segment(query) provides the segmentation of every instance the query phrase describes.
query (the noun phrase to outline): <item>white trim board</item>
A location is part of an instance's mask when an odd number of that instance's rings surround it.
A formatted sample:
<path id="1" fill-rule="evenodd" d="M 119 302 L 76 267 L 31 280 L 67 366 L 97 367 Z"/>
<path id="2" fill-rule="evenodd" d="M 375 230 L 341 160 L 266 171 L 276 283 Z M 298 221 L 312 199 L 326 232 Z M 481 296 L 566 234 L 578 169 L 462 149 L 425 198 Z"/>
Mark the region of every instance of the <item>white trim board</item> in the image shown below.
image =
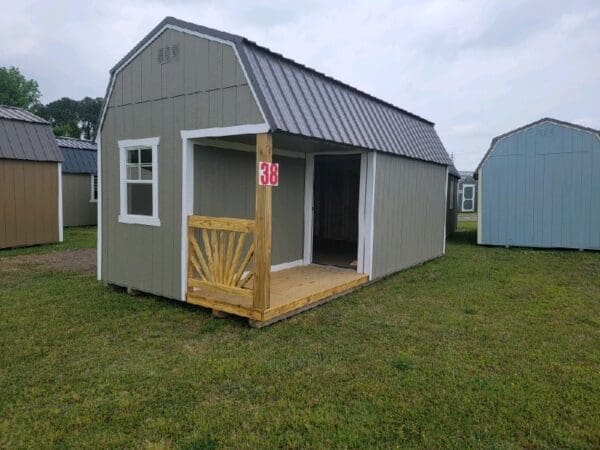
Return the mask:
<path id="1" fill-rule="evenodd" d="M 304 235 L 303 258 L 304 265 L 312 264 L 313 251 L 314 201 L 314 155 L 310 154 L 306 154 L 305 171 L 305 185 L 304 208 Z"/>
<path id="2" fill-rule="evenodd" d="M 448 196 L 449 174 L 449 166 L 446 166 L 445 174 L 444 193 L 444 219 L 443 224 L 444 222 L 443 233 L 443 252 L 444 256 L 446 252 L 447 227 L 448 203 Z"/>
<path id="3" fill-rule="evenodd" d="M 376 176 L 377 152 L 374 151 L 367 154 L 367 162 L 368 160 L 365 184 L 366 188 L 365 193 L 365 223 L 366 223 L 364 236 L 365 242 L 365 259 L 364 266 L 366 270 L 364 273 L 369 274 L 369 280 L 373 280 L 373 259 L 374 237 L 375 198 L 376 184 Z"/>
<path id="4" fill-rule="evenodd" d="M 62 163 L 59 162 L 57 165 L 58 173 L 58 222 L 59 242 L 63 242 L 64 238 L 63 221 L 63 199 L 62 176 Z"/>
<path id="5" fill-rule="evenodd" d="M 242 69 L 248 85 L 265 124 L 268 124 L 265 113 L 254 88 L 248 75 L 246 68 L 242 62 L 236 45 L 231 41 L 224 40 L 213 36 L 197 32 L 184 28 L 169 24 L 165 24 L 162 28 L 157 31 L 151 38 L 132 55 L 125 61 L 119 65 L 111 75 L 107 94 L 104 100 L 100 118 L 97 129 L 98 136 L 101 134 L 106 113 L 109 101 L 111 97 L 117 75 L 134 59 L 149 46 L 166 30 L 170 29 L 230 46 L 234 52 L 238 63 Z M 267 132 L 269 127 L 267 125 Z"/>
<path id="6" fill-rule="evenodd" d="M 209 138 L 196 138 L 195 144 L 220 149 L 227 149 L 247 152 L 252 153 L 256 153 L 256 146 L 254 145 Z M 282 149 L 275 147 L 273 149 L 273 155 L 301 159 L 305 159 L 307 155 L 303 152 L 300 152 Z"/>
<path id="7" fill-rule="evenodd" d="M 101 139 L 99 134 L 96 139 L 97 147 L 97 168 L 98 186 L 97 209 L 97 280 L 100 281 L 102 280 L 102 227 L 102 193 L 101 160 L 102 156 L 101 147 Z"/>

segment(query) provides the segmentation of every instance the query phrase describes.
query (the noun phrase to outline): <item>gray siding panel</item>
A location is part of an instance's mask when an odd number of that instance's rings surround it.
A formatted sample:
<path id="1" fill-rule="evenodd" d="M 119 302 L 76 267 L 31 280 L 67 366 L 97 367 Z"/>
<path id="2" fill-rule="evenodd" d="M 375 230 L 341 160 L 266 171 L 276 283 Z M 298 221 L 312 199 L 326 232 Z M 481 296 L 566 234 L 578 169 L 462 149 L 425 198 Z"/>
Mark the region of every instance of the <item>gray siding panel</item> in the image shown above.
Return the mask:
<path id="1" fill-rule="evenodd" d="M 379 278 L 442 255 L 445 237 L 444 228 L 446 221 L 445 195 L 446 183 L 446 166 L 444 166 L 381 153 L 377 153 L 374 212 L 373 279 Z"/>
<path id="2" fill-rule="evenodd" d="M 194 168 L 195 183 L 194 190 L 194 210 L 197 215 L 254 219 L 255 201 L 255 153 L 249 152 L 196 146 Z M 299 260 L 303 258 L 304 188 L 305 164 L 304 159 L 284 157 L 275 154 L 274 161 L 280 163 L 280 185 L 273 190 L 272 249 L 272 265 Z"/>
<path id="3" fill-rule="evenodd" d="M 63 202 L 63 226 L 72 226 L 95 225 L 97 222 L 97 202 L 90 202 L 91 196 L 91 175 L 87 174 L 62 174 L 62 180 Z"/>
<path id="4" fill-rule="evenodd" d="M 482 226 L 482 244 L 515 246 L 600 249 L 600 157 L 600 139 L 590 132 L 552 122 L 541 122 L 516 133 L 499 139 L 481 167 L 483 190 L 481 218 Z"/>
<path id="5" fill-rule="evenodd" d="M 228 55 L 223 59 L 222 44 L 210 43 L 211 54 L 209 58 L 209 41 L 168 29 L 141 53 L 124 69 L 133 75 L 138 60 L 141 67 L 141 77 L 126 75 L 120 71 L 116 76 L 115 89 L 110 99 L 101 135 L 102 143 L 102 279 L 106 282 L 129 287 L 171 298 L 180 298 L 181 242 L 181 171 L 182 143 L 179 130 L 204 128 L 214 126 L 262 123 L 260 112 L 251 95 L 246 80 L 238 76 L 241 70 L 237 61 L 233 65 Z M 120 182 L 118 140 L 154 137 L 161 137 L 158 151 L 159 173 L 159 207 L 160 227 L 118 223 L 119 210 Z M 158 52 L 163 46 L 179 44 L 181 53 L 179 58 L 163 65 L 158 62 Z M 222 87 L 224 75 L 228 83 L 236 82 L 224 97 Z M 130 103 L 123 103 L 123 77 L 129 80 L 129 91 L 124 98 Z M 241 90 L 246 96 L 239 102 L 237 94 Z"/>

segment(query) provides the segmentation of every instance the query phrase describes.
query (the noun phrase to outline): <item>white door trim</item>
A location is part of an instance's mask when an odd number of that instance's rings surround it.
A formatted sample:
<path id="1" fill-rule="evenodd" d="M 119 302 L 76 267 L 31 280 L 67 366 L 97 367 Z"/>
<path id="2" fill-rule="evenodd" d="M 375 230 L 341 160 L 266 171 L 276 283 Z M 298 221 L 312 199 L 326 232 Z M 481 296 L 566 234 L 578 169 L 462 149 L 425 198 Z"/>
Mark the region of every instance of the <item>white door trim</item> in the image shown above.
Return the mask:
<path id="1" fill-rule="evenodd" d="M 462 212 L 473 212 L 475 209 L 475 189 L 476 185 L 474 184 L 463 184 L 462 188 L 461 209 Z M 465 188 L 470 187 L 473 189 L 472 190 L 472 197 L 466 200 L 471 200 L 471 205 L 472 205 L 471 209 L 466 209 L 464 208 L 465 198 Z"/>
<path id="2" fill-rule="evenodd" d="M 305 189 L 304 264 L 312 264 L 314 213 L 314 156 L 320 156 L 333 155 L 337 156 L 346 155 L 361 155 L 360 165 L 359 192 L 357 267 L 357 272 L 367 274 L 372 277 L 373 226 L 374 216 L 374 187 L 376 152 L 354 151 L 336 152 L 307 153 L 306 158 Z"/>
<path id="3" fill-rule="evenodd" d="M 314 154 L 306 154 L 305 173 L 305 186 L 304 209 L 304 242 L 303 263 L 307 265 L 312 263 L 313 243 L 314 209 L 313 211 L 314 203 Z"/>

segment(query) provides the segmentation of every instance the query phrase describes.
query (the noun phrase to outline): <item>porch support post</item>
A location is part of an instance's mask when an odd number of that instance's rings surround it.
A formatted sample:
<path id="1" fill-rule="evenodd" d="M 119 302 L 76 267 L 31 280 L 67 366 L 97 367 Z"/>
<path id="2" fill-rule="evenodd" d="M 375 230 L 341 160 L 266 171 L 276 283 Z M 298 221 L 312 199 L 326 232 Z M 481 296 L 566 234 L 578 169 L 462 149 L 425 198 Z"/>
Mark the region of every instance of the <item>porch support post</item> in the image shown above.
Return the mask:
<path id="1" fill-rule="evenodd" d="M 255 255 L 254 264 L 255 278 L 253 303 L 253 307 L 263 311 L 270 307 L 270 286 L 271 252 L 272 208 L 272 194 L 270 186 L 263 186 L 259 185 L 260 168 L 260 162 L 272 162 L 272 134 L 268 133 L 256 134 L 256 176 L 255 180 L 256 184 L 255 223 Z"/>

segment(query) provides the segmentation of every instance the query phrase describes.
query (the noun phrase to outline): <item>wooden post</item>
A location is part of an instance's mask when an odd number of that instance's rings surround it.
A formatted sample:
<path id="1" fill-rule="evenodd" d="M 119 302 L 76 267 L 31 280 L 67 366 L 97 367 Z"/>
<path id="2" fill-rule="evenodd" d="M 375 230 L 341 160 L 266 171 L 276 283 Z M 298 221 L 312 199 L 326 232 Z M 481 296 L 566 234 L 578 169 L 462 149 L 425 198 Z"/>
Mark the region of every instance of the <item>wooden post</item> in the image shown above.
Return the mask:
<path id="1" fill-rule="evenodd" d="M 255 272 L 253 306 L 259 310 L 264 311 L 268 309 L 270 305 L 270 286 L 271 252 L 272 208 L 272 194 L 270 186 L 259 186 L 260 162 L 272 162 L 272 136 L 270 133 L 256 134 L 256 179 L 255 228 L 254 236 L 255 242 L 255 248 L 254 271 Z"/>

